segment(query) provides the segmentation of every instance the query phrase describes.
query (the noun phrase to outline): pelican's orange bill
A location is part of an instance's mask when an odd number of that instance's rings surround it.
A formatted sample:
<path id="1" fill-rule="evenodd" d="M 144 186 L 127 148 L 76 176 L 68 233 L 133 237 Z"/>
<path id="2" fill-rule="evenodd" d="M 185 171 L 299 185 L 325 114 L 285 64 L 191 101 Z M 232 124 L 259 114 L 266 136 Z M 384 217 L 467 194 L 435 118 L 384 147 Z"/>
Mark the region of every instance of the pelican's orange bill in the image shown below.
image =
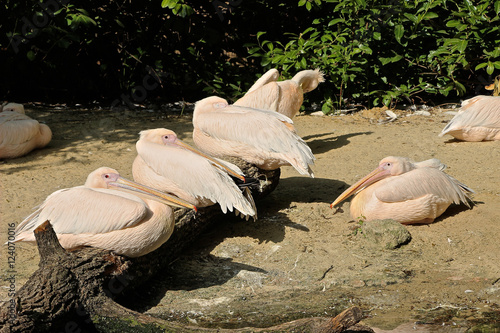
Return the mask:
<path id="1" fill-rule="evenodd" d="M 108 183 L 121 189 L 130 191 L 136 194 L 141 194 L 146 196 L 157 201 L 164 203 L 168 205 L 177 207 L 182 208 L 187 208 L 195 210 L 197 213 L 197 207 L 186 201 L 175 196 L 171 195 L 165 193 L 144 185 L 134 182 L 120 176 L 117 181 Z"/>

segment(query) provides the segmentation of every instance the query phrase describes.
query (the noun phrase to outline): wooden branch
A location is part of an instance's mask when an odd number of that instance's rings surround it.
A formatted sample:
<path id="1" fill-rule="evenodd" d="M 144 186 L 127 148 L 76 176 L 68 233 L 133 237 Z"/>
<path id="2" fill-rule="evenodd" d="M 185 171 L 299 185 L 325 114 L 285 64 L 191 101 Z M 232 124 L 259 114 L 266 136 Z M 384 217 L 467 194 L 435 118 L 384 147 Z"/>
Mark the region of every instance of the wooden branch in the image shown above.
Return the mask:
<path id="1" fill-rule="evenodd" d="M 135 332 L 139 331 L 180 332 L 246 332 L 249 328 L 238 330 L 211 329 L 181 325 L 139 313 L 119 305 L 113 299 L 125 290 L 139 286 L 168 265 L 207 228 L 223 216 L 218 205 L 200 209 L 196 215 L 192 211 L 176 210 L 177 222 L 173 236 L 159 249 L 145 256 L 132 259 L 117 255 L 112 252 L 93 248 L 86 248 L 76 251 L 68 252 L 62 248 L 48 220 L 34 231 L 40 255 L 39 267 L 17 293 L 14 298 L 0 309 L 0 332 L 35 332 L 64 331 Z M 360 309 L 352 311 L 340 318 L 340 322 L 327 318 L 307 318 L 263 329 L 251 328 L 252 332 L 282 332 L 286 331 L 315 332 L 338 332 L 361 319 Z M 279 182 L 280 171 L 263 171 L 247 164 L 243 168 L 246 175 L 260 180 L 260 188 L 253 193 L 256 200 L 272 192 Z M 15 317 L 11 316 L 12 312 L 11 303 L 15 308 Z"/>

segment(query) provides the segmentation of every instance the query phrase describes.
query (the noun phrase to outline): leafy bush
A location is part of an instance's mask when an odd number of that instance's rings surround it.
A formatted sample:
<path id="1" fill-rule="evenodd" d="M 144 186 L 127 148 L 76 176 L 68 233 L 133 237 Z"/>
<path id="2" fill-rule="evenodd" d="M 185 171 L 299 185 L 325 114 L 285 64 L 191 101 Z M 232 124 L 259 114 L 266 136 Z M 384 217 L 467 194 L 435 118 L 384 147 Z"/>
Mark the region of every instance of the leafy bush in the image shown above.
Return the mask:
<path id="1" fill-rule="evenodd" d="M 301 0 L 289 2 L 273 0 L 268 1 L 216 0 L 205 2 L 186 0 L 154 0 L 121 2 L 89 0 L 85 2 L 62 0 L 17 1 L 5 0 L 0 7 L 4 12 L 0 26 L 0 54 L 5 80 L 0 81 L 1 99 L 74 101 L 111 100 L 138 102 L 158 97 L 173 101 L 185 99 L 192 101 L 214 94 L 233 100 L 245 92 L 258 76 L 271 67 L 279 68 L 284 79 L 292 77 L 299 70 L 320 67 L 327 75 L 327 81 L 305 97 L 323 101 L 323 111 L 329 112 L 348 103 L 362 103 L 367 106 L 451 96 L 475 93 L 474 86 L 488 82 L 494 70 L 500 68 L 499 18 L 500 2 L 460 0 L 382 0 Z"/>
<path id="2" fill-rule="evenodd" d="M 263 67 L 282 67 L 286 77 L 301 69 L 320 67 L 326 74 L 330 83 L 322 86 L 325 99 L 322 110 L 329 112 L 347 103 L 362 102 L 368 106 L 381 104 L 390 105 L 403 100 L 413 103 L 415 99 L 421 99 L 439 95 L 446 98 L 452 91 L 457 97 L 473 91 L 474 85 L 487 82 L 494 70 L 500 68 L 500 45 L 499 22 L 500 0 L 493 3 L 486 0 L 472 1 L 420 0 L 411 1 L 395 0 L 383 1 L 355 0 L 299 0 L 300 5 L 317 14 L 312 26 L 301 31 L 288 33 L 285 39 L 273 40 L 266 38 L 266 32 L 260 32 L 257 36 L 258 42 L 249 45 L 249 54 L 260 59 Z"/>

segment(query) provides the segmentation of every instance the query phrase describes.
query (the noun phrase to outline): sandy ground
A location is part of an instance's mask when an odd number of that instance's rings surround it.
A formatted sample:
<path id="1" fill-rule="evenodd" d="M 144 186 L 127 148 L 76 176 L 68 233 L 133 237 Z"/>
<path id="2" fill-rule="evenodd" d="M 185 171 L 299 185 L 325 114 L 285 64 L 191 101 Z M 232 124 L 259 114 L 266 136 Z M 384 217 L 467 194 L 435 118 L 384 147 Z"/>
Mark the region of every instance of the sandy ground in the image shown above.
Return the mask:
<path id="1" fill-rule="evenodd" d="M 368 316 L 363 323 L 382 330 L 407 331 L 435 331 L 462 332 L 468 327 L 486 322 L 499 322 L 500 281 L 500 210 L 499 181 L 500 147 L 498 142 L 466 143 L 436 136 L 452 116 L 441 109 L 429 109 L 430 115 L 413 115 L 409 112 L 394 110 L 399 118 L 391 122 L 378 122 L 387 118 L 385 112 L 379 108 L 340 116 L 301 115 L 295 118 L 296 127 L 313 151 L 317 159 L 314 169 L 316 179 L 301 176 L 291 167 L 283 167 L 281 183 L 272 194 L 258 203 L 259 221 L 245 222 L 229 215 L 203 236 L 198 244 L 171 265 L 168 271 L 123 303 L 132 308 L 165 318 L 212 326 L 235 327 L 250 325 L 263 326 L 307 316 L 332 316 L 350 305 L 359 305 Z M 0 162 L 1 212 L 0 242 L 6 242 L 9 223 L 18 223 L 51 193 L 59 189 L 83 184 L 88 173 L 101 166 L 113 167 L 131 179 L 131 164 L 136 154 L 135 145 L 140 130 L 163 127 L 176 131 L 181 139 L 192 143 L 191 113 L 180 114 L 165 110 L 121 111 L 27 107 L 27 114 L 48 124 L 55 135 L 47 148 L 35 151 L 24 157 Z M 453 206 L 432 225 L 406 226 L 412 237 L 411 242 L 395 250 L 388 250 L 369 241 L 356 229 L 359 225 L 350 219 L 347 201 L 336 215 L 328 206 L 345 188 L 375 168 L 381 159 L 389 155 L 406 156 L 418 161 L 436 157 L 447 165 L 447 173 L 474 189 L 476 207 Z M 16 244 L 15 261 L 10 269 L 6 245 L 2 246 L 0 263 L 1 275 L 0 301 L 9 300 L 8 292 L 11 281 L 18 290 L 37 266 L 38 254 L 34 245 Z"/>

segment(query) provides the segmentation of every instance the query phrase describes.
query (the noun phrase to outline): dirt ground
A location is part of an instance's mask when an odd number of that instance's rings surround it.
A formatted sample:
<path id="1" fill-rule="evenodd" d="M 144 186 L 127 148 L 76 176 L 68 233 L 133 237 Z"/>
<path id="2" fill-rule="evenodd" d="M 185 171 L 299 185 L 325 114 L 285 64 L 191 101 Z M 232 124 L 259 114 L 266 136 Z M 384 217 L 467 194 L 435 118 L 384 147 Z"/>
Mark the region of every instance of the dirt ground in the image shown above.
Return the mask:
<path id="1" fill-rule="evenodd" d="M 151 315 L 214 327 L 266 326 L 307 316 L 331 316 L 352 305 L 359 305 L 367 316 L 363 323 L 380 331 L 462 332 L 473 326 L 500 323 L 500 201 L 499 178 L 500 150 L 499 142 L 466 143 L 436 136 L 452 116 L 446 109 L 428 109 L 429 114 L 417 115 L 410 111 L 393 110 L 399 118 L 388 122 L 384 109 L 374 109 L 334 116 L 299 115 L 294 119 L 298 132 L 310 146 L 317 159 L 314 168 L 316 179 L 300 176 L 292 167 L 283 167 L 280 184 L 271 195 L 258 202 L 259 220 L 247 222 L 228 215 L 201 238 L 199 242 L 145 288 L 121 301 L 128 306 Z M 192 144 L 191 112 L 144 109 L 137 111 L 128 110 L 45 108 L 26 105 L 28 115 L 48 124 L 54 133 L 52 142 L 47 147 L 20 158 L 0 162 L 1 214 L 0 241 L 6 242 L 9 223 L 18 223 L 51 193 L 59 189 L 83 184 L 88 173 L 101 166 L 113 167 L 126 177 L 131 178 L 131 166 L 136 154 L 135 145 L 140 130 L 162 127 L 174 130 L 182 140 Z M 463 206 L 451 206 L 434 224 L 406 227 L 412 238 L 408 244 L 393 250 L 371 242 L 358 230 L 359 224 L 351 220 L 347 202 L 343 204 L 343 210 L 335 214 L 328 206 L 344 189 L 376 167 L 381 159 L 389 155 L 406 156 L 418 161 L 436 157 L 448 166 L 446 172 L 475 190 L 473 210 Z M 7 301 L 11 282 L 18 290 L 37 267 L 38 255 L 36 246 L 16 244 L 14 266 L 9 268 L 7 246 L 1 246 L 1 277 L 0 301 Z"/>

